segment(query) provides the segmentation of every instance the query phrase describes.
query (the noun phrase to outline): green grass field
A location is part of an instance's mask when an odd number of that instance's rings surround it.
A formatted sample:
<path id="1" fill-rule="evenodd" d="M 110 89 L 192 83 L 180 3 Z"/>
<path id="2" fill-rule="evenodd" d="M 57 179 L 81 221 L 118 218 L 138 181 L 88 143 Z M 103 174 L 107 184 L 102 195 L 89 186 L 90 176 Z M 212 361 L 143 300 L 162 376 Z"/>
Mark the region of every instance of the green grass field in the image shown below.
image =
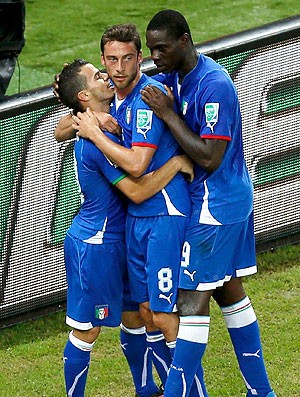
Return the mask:
<path id="1" fill-rule="evenodd" d="M 173 8 L 182 12 L 190 24 L 195 42 L 197 43 L 258 26 L 297 14 L 300 10 L 299 0 L 239 0 L 233 2 L 222 0 L 211 2 L 192 0 L 188 2 L 183 1 L 155 0 L 146 5 L 144 1 L 120 1 L 109 4 L 102 0 L 89 0 L 82 2 L 75 0 L 26 0 L 26 44 L 20 56 L 20 82 L 17 68 L 8 91 L 10 95 L 51 84 L 54 74 L 60 70 L 64 62 L 81 56 L 99 66 L 99 39 L 104 28 L 112 24 L 130 22 L 137 24 L 143 38 L 147 23 L 153 14 L 162 8 Z M 266 362 L 271 381 L 279 397 L 299 397 L 300 318 L 299 314 L 300 294 L 300 246 L 296 245 L 257 255 L 260 269 L 257 275 L 245 280 L 246 289 L 253 302 L 260 324 Z M 64 397 L 64 389 L 61 357 L 69 329 L 64 323 L 64 312 L 59 312 L 40 319 L 0 330 L 0 397 Z M 105 329 L 94 347 L 86 397 L 106 397 L 114 396 L 132 397 L 134 393 L 129 371 L 118 342 L 118 329 Z M 205 357 L 206 382 L 211 397 L 245 397 L 244 387 L 224 324 L 217 307 L 213 303 L 210 338 Z M 148 55 L 147 49 L 143 45 L 144 55 Z"/>
<path id="2" fill-rule="evenodd" d="M 255 308 L 260 325 L 266 363 L 271 381 L 279 397 L 299 397 L 299 357 L 300 349 L 299 328 L 300 264 L 300 245 L 277 249 L 274 253 L 264 253 L 257 255 L 260 272 L 256 275 L 245 279 L 245 286 Z M 64 323 L 64 313 L 60 312 L 41 319 L 0 330 L 0 396 L 23 397 L 59 397 L 64 395 L 62 353 L 69 330 Z M 105 328 L 100 336 L 94 348 L 88 381 L 86 397 L 111 397 L 116 396 L 133 397 L 134 393 L 129 371 L 118 342 L 118 329 Z M 244 397 L 245 393 L 242 381 L 223 320 L 216 305 L 212 303 L 210 338 L 204 361 L 207 385 L 211 397 Z"/>
<path id="3" fill-rule="evenodd" d="M 132 1 L 120 0 L 112 3 L 102 0 L 88 0 L 84 1 L 72 0 L 26 0 L 26 28 L 25 33 L 26 43 L 19 58 L 20 71 L 17 67 L 7 93 L 9 95 L 51 84 L 54 74 L 61 70 L 63 63 L 81 57 L 86 59 L 100 66 L 99 49 L 99 40 L 103 31 L 107 26 L 117 23 L 124 23 L 131 22 L 137 24 L 143 40 L 144 57 L 150 54 L 144 44 L 144 34 L 148 21 L 158 11 L 165 8 L 171 8 L 176 9 L 185 15 L 191 27 L 195 44 L 201 42 L 255 27 L 291 16 L 300 13 L 300 4 L 298 0 L 237 0 L 233 2 L 228 0 L 217 0 L 210 2 L 202 0 L 154 0 L 146 3 L 140 0 Z"/>

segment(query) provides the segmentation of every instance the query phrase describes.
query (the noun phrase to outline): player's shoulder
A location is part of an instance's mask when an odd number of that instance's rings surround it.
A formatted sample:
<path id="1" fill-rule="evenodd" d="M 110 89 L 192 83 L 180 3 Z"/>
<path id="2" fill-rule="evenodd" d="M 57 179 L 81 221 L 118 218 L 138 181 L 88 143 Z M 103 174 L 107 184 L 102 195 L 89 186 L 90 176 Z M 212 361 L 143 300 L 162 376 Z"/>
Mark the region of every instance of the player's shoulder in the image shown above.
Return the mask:
<path id="1" fill-rule="evenodd" d="M 87 139 L 79 137 L 77 137 L 76 140 L 75 147 L 82 157 L 83 157 L 87 160 L 93 160 L 102 159 L 103 155 L 102 151 L 91 141 Z M 121 144 L 120 138 L 116 135 L 106 131 L 104 131 L 104 134 L 110 139 L 115 142 L 119 144 Z"/>
<path id="2" fill-rule="evenodd" d="M 211 68 L 207 70 L 205 74 L 203 74 L 201 79 L 199 79 L 198 85 L 198 89 L 202 92 L 207 90 L 212 91 L 218 90 L 224 92 L 230 92 L 232 93 L 236 91 L 232 80 L 229 74 L 225 68 L 220 67 Z"/>
<path id="3" fill-rule="evenodd" d="M 163 82 L 159 81 L 152 77 L 145 74 L 143 74 L 143 78 L 141 82 L 141 88 L 143 88 L 149 85 L 152 85 L 158 88 L 164 92 L 166 91 L 164 87 L 164 86 Z"/>

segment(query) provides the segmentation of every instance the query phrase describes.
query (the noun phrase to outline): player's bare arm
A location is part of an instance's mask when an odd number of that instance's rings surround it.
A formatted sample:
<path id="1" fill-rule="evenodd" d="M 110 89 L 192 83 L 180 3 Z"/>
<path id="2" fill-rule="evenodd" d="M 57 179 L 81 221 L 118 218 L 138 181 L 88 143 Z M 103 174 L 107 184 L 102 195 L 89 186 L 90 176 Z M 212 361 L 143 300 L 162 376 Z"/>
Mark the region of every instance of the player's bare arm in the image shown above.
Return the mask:
<path id="1" fill-rule="evenodd" d="M 73 115 L 69 114 L 62 117 L 59 121 L 55 129 L 54 136 L 57 141 L 60 142 L 74 138 L 76 135 L 76 130 L 72 127 L 73 121 L 72 116 Z M 111 133 L 119 135 L 121 131 L 121 129 L 116 119 L 108 113 L 102 112 L 94 112 L 97 118 L 100 128 Z"/>
<path id="2" fill-rule="evenodd" d="M 179 172 L 185 173 L 189 181 L 192 181 L 194 177 L 193 164 L 191 160 L 185 155 L 180 155 L 172 158 L 159 169 L 137 178 L 129 176 L 119 181 L 116 186 L 119 189 L 130 199 L 137 204 L 141 203 L 154 195 L 164 188 L 175 176 Z"/>
<path id="3" fill-rule="evenodd" d="M 120 167 L 126 171 L 131 175 L 135 177 L 140 177 L 146 171 L 156 149 L 145 147 L 138 147 L 126 148 L 110 140 L 102 131 L 98 124 L 97 118 L 89 108 L 85 113 L 78 113 L 77 116 L 73 116 L 73 128 L 77 130 L 78 135 L 82 137 L 90 140 L 109 158 Z"/>
<path id="4" fill-rule="evenodd" d="M 212 172 L 218 168 L 221 163 L 226 148 L 227 142 L 219 139 L 202 139 L 188 128 L 185 123 L 174 110 L 172 99 L 156 87 L 150 85 L 141 90 L 142 98 L 151 108 L 157 116 L 166 122 L 176 140 L 183 149 L 196 163 L 209 172 Z"/>
<path id="5" fill-rule="evenodd" d="M 73 138 L 76 136 L 76 132 L 73 128 L 72 125 L 73 119 L 71 113 L 67 115 L 63 116 L 59 121 L 55 129 L 54 134 L 55 139 L 59 142 L 62 142 Z"/>

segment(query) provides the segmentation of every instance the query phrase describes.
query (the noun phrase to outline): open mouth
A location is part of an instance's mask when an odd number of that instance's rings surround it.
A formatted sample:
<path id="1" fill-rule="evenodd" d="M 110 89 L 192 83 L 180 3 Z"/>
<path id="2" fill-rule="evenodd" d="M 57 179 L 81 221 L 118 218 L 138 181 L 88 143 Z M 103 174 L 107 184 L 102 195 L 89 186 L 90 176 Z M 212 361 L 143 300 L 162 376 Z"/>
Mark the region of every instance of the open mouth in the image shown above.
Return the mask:
<path id="1" fill-rule="evenodd" d="M 112 81 L 109 79 L 108 82 L 107 87 L 113 89 L 114 89 L 114 85 Z"/>

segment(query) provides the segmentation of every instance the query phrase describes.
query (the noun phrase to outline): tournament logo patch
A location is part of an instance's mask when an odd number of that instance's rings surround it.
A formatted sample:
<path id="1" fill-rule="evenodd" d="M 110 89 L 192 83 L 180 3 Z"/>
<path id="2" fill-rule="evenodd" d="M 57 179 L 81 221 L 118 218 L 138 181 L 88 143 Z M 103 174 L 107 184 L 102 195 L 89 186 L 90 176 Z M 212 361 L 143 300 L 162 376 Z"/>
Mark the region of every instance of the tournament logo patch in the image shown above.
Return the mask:
<path id="1" fill-rule="evenodd" d="M 96 305 L 95 308 L 95 318 L 101 320 L 102 320 L 108 317 L 108 305 Z"/>
<path id="2" fill-rule="evenodd" d="M 146 140 L 147 138 L 146 134 L 152 127 L 152 120 L 153 112 L 152 110 L 142 109 L 138 109 L 137 112 L 137 122 L 136 129 L 137 127 L 137 132 L 142 134 L 143 135 Z"/>
<path id="3" fill-rule="evenodd" d="M 187 110 L 188 106 L 188 102 L 187 101 L 183 101 L 182 104 L 181 111 L 182 109 L 182 114 L 185 115 L 186 115 Z"/>
<path id="4" fill-rule="evenodd" d="M 219 105 L 219 103 L 206 103 L 205 106 L 205 116 L 207 125 L 211 130 L 212 134 L 214 132 L 213 128 L 218 121 Z"/>

